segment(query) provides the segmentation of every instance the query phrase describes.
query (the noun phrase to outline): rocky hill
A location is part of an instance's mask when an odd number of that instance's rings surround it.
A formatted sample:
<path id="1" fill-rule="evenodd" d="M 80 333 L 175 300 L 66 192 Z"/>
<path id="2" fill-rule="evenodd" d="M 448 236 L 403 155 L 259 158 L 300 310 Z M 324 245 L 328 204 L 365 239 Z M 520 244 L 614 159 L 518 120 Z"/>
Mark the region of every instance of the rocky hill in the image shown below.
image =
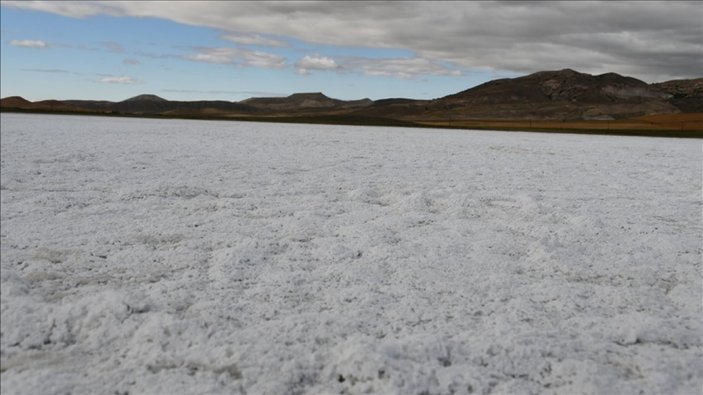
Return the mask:
<path id="1" fill-rule="evenodd" d="M 327 110 L 334 110 L 356 108 L 366 107 L 374 103 L 369 99 L 365 99 L 350 101 L 346 101 L 330 98 L 319 91 L 314 93 L 298 93 L 285 97 L 274 97 L 252 98 L 242 101 L 241 103 L 269 112 L 291 112 Z"/>
<path id="2" fill-rule="evenodd" d="M 612 73 L 594 76 L 569 69 L 557 71 L 545 71 L 518 78 L 494 80 L 470 89 L 432 101 L 423 115 L 427 117 L 463 118 L 472 119 L 490 118 L 525 119 L 601 119 L 616 119 L 663 113 L 676 113 L 682 111 L 670 102 L 672 95 L 642 81 Z"/>
<path id="3" fill-rule="evenodd" d="M 651 85 L 666 93 L 672 95 L 670 102 L 683 112 L 703 112 L 703 77 L 696 79 L 692 79 L 676 80 L 653 84 Z"/>
<path id="4" fill-rule="evenodd" d="M 120 102 L 80 100 L 68 100 L 64 102 L 76 107 L 87 111 L 129 114 L 146 114 L 153 115 L 173 113 L 198 115 L 204 112 L 208 113 L 250 114 L 258 112 L 255 108 L 238 102 L 222 101 L 171 101 L 155 95 L 145 94 L 133 97 Z"/>
<path id="5" fill-rule="evenodd" d="M 418 100 L 402 98 L 375 100 L 365 99 L 348 101 L 331 98 L 320 92 L 295 94 L 285 97 L 269 97 L 251 98 L 240 102 L 226 101 L 171 101 L 152 94 L 139 95 L 119 102 L 82 100 L 47 101 L 31 102 L 16 96 L 2 99 L 0 107 L 6 110 L 47 111 L 200 117 L 334 117 L 396 120 L 400 121 L 469 120 L 473 119 L 500 120 L 604 120 L 625 119 L 658 114 L 703 113 L 703 78 L 649 84 L 634 78 L 611 73 L 595 75 L 565 69 L 557 71 L 544 71 L 517 78 L 494 80 L 472 88 L 434 100 Z"/>

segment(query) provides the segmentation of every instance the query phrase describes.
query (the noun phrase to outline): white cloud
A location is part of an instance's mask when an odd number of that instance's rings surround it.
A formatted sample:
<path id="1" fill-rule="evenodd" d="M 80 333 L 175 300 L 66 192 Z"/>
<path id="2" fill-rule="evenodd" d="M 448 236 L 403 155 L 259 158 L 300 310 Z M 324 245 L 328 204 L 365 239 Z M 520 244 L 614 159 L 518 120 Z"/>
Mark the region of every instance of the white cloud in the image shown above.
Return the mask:
<path id="1" fill-rule="evenodd" d="M 312 70 L 333 70 L 339 67 L 335 60 L 331 58 L 317 55 L 311 56 L 307 55 L 296 62 L 295 65 L 296 70 L 299 74 L 304 75 L 308 74 Z"/>
<path id="2" fill-rule="evenodd" d="M 238 56 L 238 50 L 231 48 L 202 48 L 201 52 L 191 55 L 187 55 L 186 58 L 193 61 L 212 63 L 222 64 L 233 63 Z"/>
<path id="3" fill-rule="evenodd" d="M 123 64 L 130 65 L 136 65 L 140 64 L 140 61 L 138 59 L 132 58 L 126 58 L 123 60 Z"/>
<path id="4" fill-rule="evenodd" d="M 297 74 L 306 75 L 315 70 L 335 70 L 339 72 L 360 72 L 366 75 L 377 76 L 384 76 L 405 79 L 410 79 L 428 75 L 460 76 L 462 71 L 428 59 L 416 57 L 410 58 L 385 58 L 381 59 L 357 57 L 342 58 L 339 62 L 334 59 L 328 57 L 317 55 L 307 55 L 295 62 L 295 67 Z"/>
<path id="5" fill-rule="evenodd" d="M 282 47 L 287 46 L 285 42 L 266 37 L 259 34 L 249 33 L 244 33 L 240 34 L 224 34 L 220 36 L 221 38 L 238 44 L 245 45 L 261 46 L 272 47 Z"/>
<path id="6" fill-rule="evenodd" d="M 413 52 L 418 58 L 452 63 L 464 69 L 502 70 L 522 73 L 540 70 L 570 67 L 591 73 L 607 70 L 651 80 L 660 80 L 670 77 L 699 77 L 703 66 L 703 28 L 700 3 L 681 1 L 653 2 L 571 1 L 525 2 L 444 2 L 436 1 L 414 2 L 211 2 L 201 1 L 172 3 L 158 2 L 30 2 L 3 1 L 1 5 L 44 11 L 78 18 L 94 15 L 156 17 L 190 25 L 205 26 L 236 35 L 249 35 L 244 41 L 269 35 L 292 37 L 313 44 L 405 49 Z M 662 56 L 653 49 L 666 49 L 666 56 Z M 370 73 L 383 71 L 371 69 Z"/>
<path id="7" fill-rule="evenodd" d="M 123 9 L 117 4 L 111 4 L 108 0 L 99 5 L 92 2 L 70 1 L 3 1 L 2 5 L 38 11 L 45 11 L 68 17 L 81 18 L 94 15 L 101 14 L 116 16 L 125 15 Z"/>
<path id="8" fill-rule="evenodd" d="M 186 59 L 194 61 L 221 64 L 230 64 L 238 66 L 269 68 L 280 68 L 285 67 L 285 58 L 278 55 L 265 52 L 248 50 L 236 48 L 198 48 L 198 53 L 184 56 Z"/>
<path id="9" fill-rule="evenodd" d="M 345 64 L 345 68 L 353 70 L 359 70 L 367 75 L 376 76 L 386 76 L 404 79 L 409 79 L 427 75 L 457 76 L 461 75 L 461 71 L 457 69 L 448 67 L 428 59 L 415 57 L 415 58 L 370 59 L 368 58 L 352 58 Z"/>
<path id="10" fill-rule="evenodd" d="M 13 46 L 31 48 L 48 48 L 48 47 L 47 43 L 41 40 L 12 40 L 8 43 Z"/>
<path id="11" fill-rule="evenodd" d="M 140 81 L 128 76 L 121 76 L 105 75 L 97 81 L 102 83 L 119 84 L 124 84 L 131 85 L 140 83 Z"/>
<path id="12" fill-rule="evenodd" d="M 280 68 L 285 67 L 285 58 L 274 54 L 256 51 L 246 51 L 243 56 L 245 60 L 242 65 L 254 67 L 273 68 Z"/>

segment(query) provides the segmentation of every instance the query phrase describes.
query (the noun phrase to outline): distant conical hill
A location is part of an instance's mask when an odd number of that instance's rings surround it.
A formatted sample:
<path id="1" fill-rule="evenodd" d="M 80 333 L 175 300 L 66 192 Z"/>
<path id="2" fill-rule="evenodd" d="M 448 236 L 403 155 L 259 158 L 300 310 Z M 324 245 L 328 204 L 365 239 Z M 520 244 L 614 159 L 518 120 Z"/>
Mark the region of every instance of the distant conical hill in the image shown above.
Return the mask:
<path id="1" fill-rule="evenodd" d="M 130 98 L 123 101 L 123 103 L 126 102 L 167 102 L 169 101 L 156 95 L 150 94 L 142 94 Z"/>
<path id="2" fill-rule="evenodd" d="M 312 93 L 297 93 L 284 97 L 269 97 L 251 98 L 240 102 L 263 110 L 272 111 L 290 111 L 301 110 L 336 109 L 364 107 L 374 103 L 369 99 L 365 99 L 349 101 L 334 99 L 327 96 L 320 92 L 314 92 Z"/>

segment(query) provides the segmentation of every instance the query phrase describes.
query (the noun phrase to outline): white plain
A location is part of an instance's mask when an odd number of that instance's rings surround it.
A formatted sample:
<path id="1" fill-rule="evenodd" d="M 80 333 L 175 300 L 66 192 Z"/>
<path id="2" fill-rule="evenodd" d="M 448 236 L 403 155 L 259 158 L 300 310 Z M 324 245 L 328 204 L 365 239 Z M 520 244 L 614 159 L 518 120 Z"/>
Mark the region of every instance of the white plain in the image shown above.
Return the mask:
<path id="1" fill-rule="evenodd" d="M 700 140 L 256 123 L 1 114 L 2 394 L 89 393 L 400 393 L 700 393 L 703 383 L 702 298 L 702 160 Z"/>

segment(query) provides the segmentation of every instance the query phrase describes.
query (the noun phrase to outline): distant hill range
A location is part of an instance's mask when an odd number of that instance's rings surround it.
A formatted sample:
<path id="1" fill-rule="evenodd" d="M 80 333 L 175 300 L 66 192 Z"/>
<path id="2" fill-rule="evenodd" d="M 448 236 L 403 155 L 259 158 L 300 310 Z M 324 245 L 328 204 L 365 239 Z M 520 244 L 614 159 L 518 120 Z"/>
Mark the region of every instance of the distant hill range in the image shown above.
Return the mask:
<path id="1" fill-rule="evenodd" d="M 321 93 L 298 93 L 285 97 L 251 98 L 240 102 L 226 101 L 170 101 L 155 95 L 141 95 L 119 102 L 84 100 L 49 100 L 30 102 L 17 96 L 0 99 L 0 109 L 8 111 L 23 111 L 191 117 L 201 118 L 340 117 L 347 119 L 383 119 L 406 122 L 468 120 L 618 120 L 660 114 L 703 113 L 703 79 L 677 80 L 651 84 L 632 78 L 612 73 L 592 75 L 566 69 L 558 71 L 544 71 L 517 78 L 494 80 L 457 93 L 433 100 L 419 100 L 399 98 L 376 100 L 365 99 L 349 101 L 333 99 Z"/>

